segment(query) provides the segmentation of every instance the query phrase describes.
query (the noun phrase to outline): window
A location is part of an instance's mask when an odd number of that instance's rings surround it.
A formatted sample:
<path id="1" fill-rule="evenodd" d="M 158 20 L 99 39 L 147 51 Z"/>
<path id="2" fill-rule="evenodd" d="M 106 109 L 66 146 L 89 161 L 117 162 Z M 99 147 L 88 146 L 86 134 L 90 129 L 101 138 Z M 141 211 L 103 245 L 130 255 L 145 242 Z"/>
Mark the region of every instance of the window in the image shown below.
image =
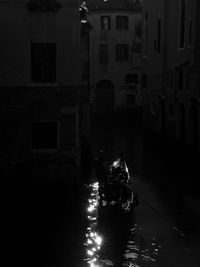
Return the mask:
<path id="1" fill-rule="evenodd" d="M 166 84 L 167 88 L 173 89 L 173 85 L 174 77 L 173 78 L 174 74 L 173 71 L 168 71 L 166 74 Z"/>
<path id="2" fill-rule="evenodd" d="M 129 107 L 133 107 L 135 104 L 135 95 L 127 95 L 127 106 Z"/>
<path id="3" fill-rule="evenodd" d="M 108 61 L 108 44 L 100 44 L 99 47 L 99 61 L 102 63 L 107 63 Z"/>
<path id="4" fill-rule="evenodd" d="M 110 16 L 101 16 L 101 30 L 110 30 L 110 23 L 111 21 Z"/>
<path id="5" fill-rule="evenodd" d="M 138 84 L 138 74 L 136 73 L 132 73 L 134 74 L 127 74 L 125 78 L 125 82 L 128 83 L 133 83 Z"/>
<path id="6" fill-rule="evenodd" d="M 191 47 L 192 43 L 192 25 L 193 27 L 192 19 L 190 19 L 189 22 L 188 36 L 188 46 Z"/>
<path id="7" fill-rule="evenodd" d="M 183 90 L 183 70 L 178 70 L 178 90 Z"/>
<path id="8" fill-rule="evenodd" d="M 161 47 L 161 19 L 159 15 L 157 23 L 157 53 L 160 53 Z"/>
<path id="9" fill-rule="evenodd" d="M 116 29 L 119 30 L 128 30 L 128 16 L 117 16 L 116 19 Z"/>
<path id="10" fill-rule="evenodd" d="M 180 5 L 179 8 L 179 48 L 184 48 L 185 40 L 185 23 L 186 13 L 185 0 L 179 0 Z"/>
<path id="11" fill-rule="evenodd" d="M 169 71 L 167 71 L 166 76 L 166 86 L 168 89 L 169 85 Z"/>
<path id="12" fill-rule="evenodd" d="M 138 39 L 141 39 L 142 37 L 142 23 L 137 23 L 139 24 L 136 24 L 135 30 L 135 34 Z"/>
<path id="13" fill-rule="evenodd" d="M 146 89 L 147 87 L 147 74 L 143 73 L 142 76 L 142 81 L 141 86 L 142 84 L 142 89 Z"/>
<path id="14" fill-rule="evenodd" d="M 52 43 L 32 43 L 31 46 L 31 78 L 32 82 L 41 83 L 52 83 L 56 82 L 56 44 Z"/>
<path id="15" fill-rule="evenodd" d="M 170 71 L 170 88 L 173 89 L 174 78 L 174 74 L 173 71 Z"/>
<path id="16" fill-rule="evenodd" d="M 54 150 L 58 148 L 58 123 L 55 121 L 36 121 L 32 122 L 32 149 L 34 150 L 45 149 L 50 150 Z"/>
<path id="17" fill-rule="evenodd" d="M 148 50 L 148 14 L 146 11 L 145 16 L 144 26 L 145 30 L 145 42 L 144 55 L 147 56 Z"/>
<path id="18" fill-rule="evenodd" d="M 129 55 L 129 48 L 128 44 L 117 44 L 116 47 L 116 61 L 128 61 Z"/>

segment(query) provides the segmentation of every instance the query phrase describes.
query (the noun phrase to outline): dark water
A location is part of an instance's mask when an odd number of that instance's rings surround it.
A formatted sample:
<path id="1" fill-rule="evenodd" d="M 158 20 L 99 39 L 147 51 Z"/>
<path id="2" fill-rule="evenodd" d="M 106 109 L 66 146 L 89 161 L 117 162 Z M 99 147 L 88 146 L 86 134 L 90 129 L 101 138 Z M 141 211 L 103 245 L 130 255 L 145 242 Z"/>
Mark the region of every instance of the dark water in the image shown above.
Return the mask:
<path id="1" fill-rule="evenodd" d="M 194 225 L 198 228 L 194 221 L 186 220 L 191 216 L 195 216 L 193 210 L 189 210 L 186 203 L 189 198 L 197 201 L 193 204 L 196 206 L 200 198 L 199 182 L 200 168 L 200 157 L 199 153 L 190 150 L 182 147 L 175 143 L 170 142 L 158 135 L 153 134 L 152 132 L 144 128 L 136 121 L 126 118 L 121 117 L 108 119 L 104 118 L 95 119 L 93 122 L 93 153 L 97 154 L 100 149 L 104 149 L 107 155 L 108 162 L 112 162 L 121 151 L 124 151 L 129 169 L 133 176 L 137 176 L 142 177 L 142 180 L 151 184 L 152 184 L 165 205 L 178 220 L 187 228 L 192 230 Z"/>
<path id="2" fill-rule="evenodd" d="M 66 184 L 50 183 L 52 184 L 32 183 L 22 184 L 13 186 L 10 185 L 1 189 L 1 259 L 3 266 L 11 266 L 18 263 L 22 266 L 68 266 L 73 262 L 73 266 L 79 266 L 77 262 L 82 260 L 76 256 L 76 252 L 82 251 L 83 231 L 84 224 L 82 218 L 80 210 L 80 197 L 73 188 L 68 188 Z"/>
<path id="3" fill-rule="evenodd" d="M 198 157 L 192 154 L 177 153 L 175 147 L 142 128 L 136 120 L 121 118 L 94 119 L 92 126 L 93 157 L 100 149 L 104 149 L 109 163 L 113 161 L 120 151 L 124 151 L 129 170 L 135 181 L 135 188 L 141 198 L 139 206 L 129 215 L 122 215 L 112 211 L 104 209 L 96 214 L 98 221 L 88 218 L 88 206 L 92 191 L 85 188 L 79 189 L 63 181 L 39 182 L 27 182 L 16 179 L 9 182 L 2 182 L 0 194 L 1 206 L 1 260 L 1 266 L 10 266 L 17 264 L 24 266 L 72 266 L 76 267 L 93 266 L 137 267 L 154 266 L 166 267 L 173 266 L 178 267 L 189 266 L 196 267 L 200 266 L 199 253 L 200 249 L 199 242 L 200 209 L 197 185 L 195 174 L 198 170 Z M 98 250 L 99 265 L 89 265 L 88 259 L 94 251 L 88 253 L 87 239 L 91 235 L 98 240 L 95 244 L 101 246 Z"/>
<path id="4" fill-rule="evenodd" d="M 127 247 L 121 255 L 125 257 L 124 263 L 118 259 L 115 265 L 130 266 L 199 266 L 198 252 L 200 249 L 199 243 L 200 223 L 200 196 L 198 188 L 199 164 L 199 154 L 183 147 L 178 144 L 170 142 L 146 129 L 135 120 L 121 117 L 121 118 L 101 118 L 93 120 L 93 151 L 96 155 L 101 148 L 106 151 L 108 162 L 112 162 L 119 153 L 123 151 L 125 155 L 129 169 L 136 182 L 135 187 L 140 197 L 140 204 L 133 215 L 131 226 L 129 228 L 129 237 L 127 240 Z M 117 255 L 119 247 L 115 249 Z M 118 244 L 121 242 L 119 237 Z"/>
<path id="5" fill-rule="evenodd" d="M 109 265 L 114 266 L 122 266 L 123 258 L 122 256 L 125 250 L 127 241 L 129 237 L 131 229 L 131 225 L 133 224 L 133 214 L 120 211 L 115 204 L 110 205 L 105 201 L 103 201 L 103 206 L 99 207 L 99 201 L 98 182 L 89 185 L 89 191 L 87 199 L 87 204 L 85 207 L 85 212 L 87 220 L 87 225 L 84 244 L 86 253 L 84 261 L 86 262 L 87 266 L 105 266 Z"/>

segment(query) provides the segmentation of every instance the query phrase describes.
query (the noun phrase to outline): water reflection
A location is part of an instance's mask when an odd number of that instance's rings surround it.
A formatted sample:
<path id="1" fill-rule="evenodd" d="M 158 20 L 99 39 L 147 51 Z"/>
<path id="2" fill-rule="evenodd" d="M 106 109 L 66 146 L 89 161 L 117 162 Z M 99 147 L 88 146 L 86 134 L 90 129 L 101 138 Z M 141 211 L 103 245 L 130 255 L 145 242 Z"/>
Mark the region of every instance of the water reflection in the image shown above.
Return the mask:
<path id="1" fill-rule="evenodd" d="M 91 190 L 91 192 L 88 200 L 87 213 L 87 217 L 89 222 L 89 226 L 87 227 L 86 238 L 85 246 L 86 248 L 87 257 L 85 260 L 88 264 L 91 267 L 98 267 L 102 265 L 99 265 L 99 253 L 103 241 L 102 237 L 98 234 L 97 229 L 98 212 L 99 198 L 99 186 L 98 182 L 97 182 L 90 185 L 88 186 Z"/>
<path id="2" fill-rule="evenodd" d="M 145 262 L 150 262 L 154 263 L 157 262 L 159 252 L 162 247 L 162 246 L 159 242 L 156 237 L 151 237 L 151 239 L 147 241 L 144 241 L 144 237 L 139 232 L 143 230 L 135 224 L 135 226 L 131 231 L 130 237 L 128 242 L 126 248 L 125 252 L 123 256 L 124 258 L 122 266 L 125 267 L 141 267 L 144 263 Z"/>
<path id="3" fill-rule="evenodd" d="M 135 223 L 130 225 L 121 224 L 124 229 L 123 234 L 126 228 L 130 234 L 127 233 L 127 238 L 124 244 L 124 248 L 121 255 L 122 260 L 120 266 L 121 267 L 142 267 L 146 263 L 156 264 L 158 261 L 160 251 L 162 247 L 158 239 L 154 236 L 148 237 L 148 238 L 143 236 L 143 228 Z M 99 228 L 98 226 L 98 222 L 101 217 L 99 213 L 99 187 L 98 183 L 94 183 L 88 186 L 90 190 L 86 208 L 86 216 L 88 223 L 86 232 L 85 237 L 86 237 L 84 245 L 86 250 L 85 255 L 85 261 L 89 267 L 93 267 L 114 266 L 114 263 L 110 260 L 106 259 L 102 259 L 102 246 L 106 247 L 105 237 L 102 236 L 102 232 L 98 232 Z M 121 235 L 116 240 L 121 241 Z M 123 221 L 121 217 L 122 222 L 126 220 L 123 215 Z M 120 232 L 112 232 L 116 234 Z M 118 216 L 118 220 L 120 219 Z"/>

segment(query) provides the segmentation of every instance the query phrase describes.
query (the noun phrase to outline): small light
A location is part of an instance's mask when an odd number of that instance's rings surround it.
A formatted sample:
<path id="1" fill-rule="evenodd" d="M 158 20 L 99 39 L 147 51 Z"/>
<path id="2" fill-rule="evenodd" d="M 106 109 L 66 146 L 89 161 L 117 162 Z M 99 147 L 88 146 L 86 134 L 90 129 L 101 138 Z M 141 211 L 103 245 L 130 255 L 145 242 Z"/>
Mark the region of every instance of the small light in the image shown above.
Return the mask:
<path id="1" fill-rule="evenodd" d="M 87 210 L 89 211 L 87 212 L 93 212 L 95 210 L 94 206 L 89 206 Z"/>
<path id="2" fill-rule="evenodd" d="M 115 161 L 113 164 L 114 168 L 118 163 L 118 161 Z"/>
<path id="3" fill-rule="evenodd" d="M 101 245 L 102 243 L 102 238 L 99 236 L 97 236 L 95 240 L 98 245 Z"/>
<path id="4" fill-rule="evenodd" d="M 90 234 L 91 237 L 94 237 L 95 235 L 92 231 Z"/>
<path id="5" fill-rule="evenodd" d="M 88 244 L 92 244 L 93 243 L 91 239 L 88 239 L 87 242 Z"/>
<path id="6" fill-rule="evenodd" d="M 87 251 L 87 252 L 89 256 L 93 256 L 94 254 L 94 252 L 90 250 Z"/>

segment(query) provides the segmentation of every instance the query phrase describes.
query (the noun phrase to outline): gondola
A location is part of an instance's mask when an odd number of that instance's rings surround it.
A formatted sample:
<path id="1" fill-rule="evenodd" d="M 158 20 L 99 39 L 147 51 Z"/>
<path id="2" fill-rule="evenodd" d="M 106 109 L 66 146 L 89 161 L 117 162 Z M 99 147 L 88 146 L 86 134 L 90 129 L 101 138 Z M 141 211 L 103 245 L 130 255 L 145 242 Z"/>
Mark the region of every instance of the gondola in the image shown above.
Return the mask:
<path id="1" fill-rule="evenodd" d="M 134 207 L 138 205 L 138 199 L 137 195 L 134 191 L 133 189 L 134 185 L 134 181 L 132 177 L 130 176 L 129 171 L 123 154 L 122 152 L 118 158 L 112 163 L 107 174 L 106 181 L 104 184 L 103 189 L 102 201 L 103 205 L 107 206 L 116 206 L 121 210 L 127 212 L 128 212 Z"/>

